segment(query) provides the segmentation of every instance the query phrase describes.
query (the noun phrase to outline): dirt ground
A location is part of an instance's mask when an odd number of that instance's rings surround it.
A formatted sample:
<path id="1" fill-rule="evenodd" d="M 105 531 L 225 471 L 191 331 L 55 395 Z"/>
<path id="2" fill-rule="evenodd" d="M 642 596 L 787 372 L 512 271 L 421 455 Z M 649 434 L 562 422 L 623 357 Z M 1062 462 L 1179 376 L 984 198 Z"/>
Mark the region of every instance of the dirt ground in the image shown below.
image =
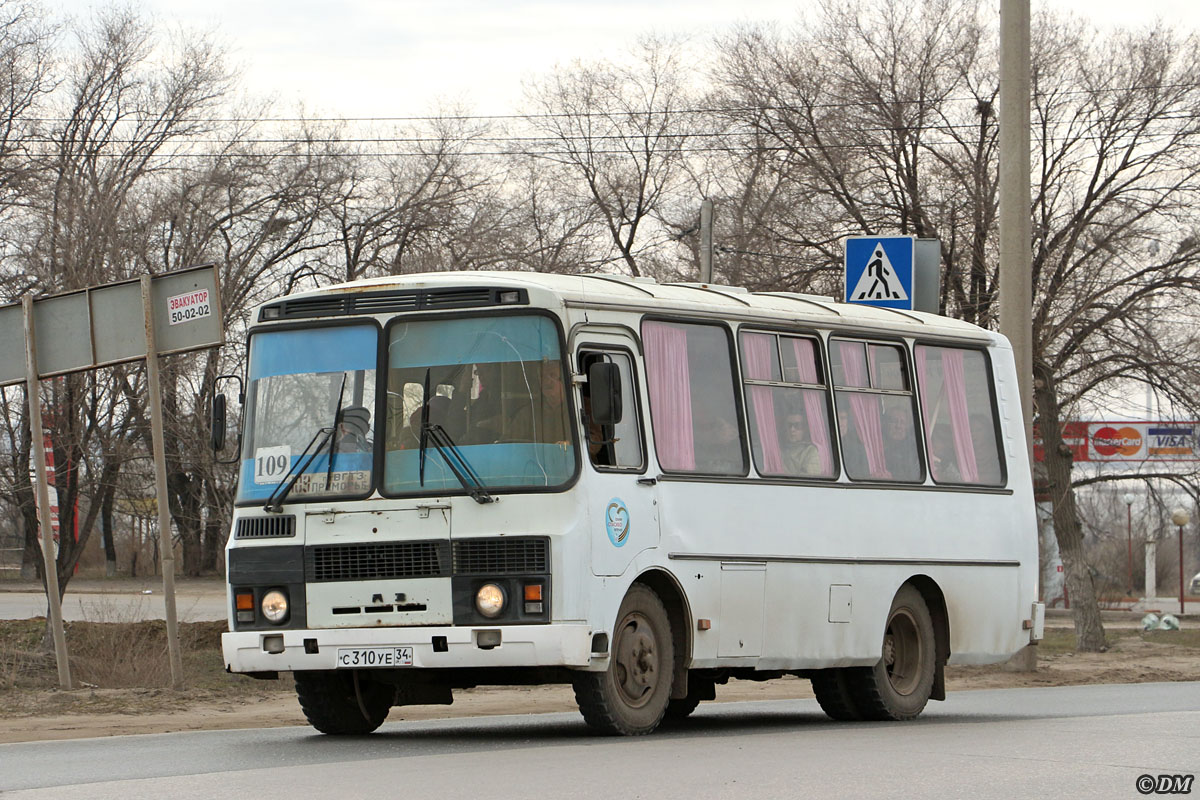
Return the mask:
<path id="1" fill-rule="evenodd" d="M 306 725 L 288 679 L 266 683 L 238 676 L 221 676 L 222 682 L 185 690 L 83 688 L 66 691 L 9 687 L 0 692 L 0 743 L 180 731 Z M 948 693 L 979 689 L 1058 686 L 1077 684 L 1200 680 L 1200 624 L 1185 622 L 1185 630 L 1142 632 L 1132 618 L 1105 623 L 1111 647 L 1104 653 L 1076 653 L 1069 619 L 1058 620 L 1056 627 L 1048 627 L 1046 641 L 1039 647 L 1036 672 L 1013 671 L 1004 665 L 947 668 Z M 458 691 L 452 706 L 410 706 L 392 709 L 389 721 L 489 715 L 572 711 L 576 709 L 570 686 L 508 688 L 488 687 Z M 790 677 L 767 682 L 733 681 L 717 688 L 717 702 L 812 698 L 810 681 Z"/>

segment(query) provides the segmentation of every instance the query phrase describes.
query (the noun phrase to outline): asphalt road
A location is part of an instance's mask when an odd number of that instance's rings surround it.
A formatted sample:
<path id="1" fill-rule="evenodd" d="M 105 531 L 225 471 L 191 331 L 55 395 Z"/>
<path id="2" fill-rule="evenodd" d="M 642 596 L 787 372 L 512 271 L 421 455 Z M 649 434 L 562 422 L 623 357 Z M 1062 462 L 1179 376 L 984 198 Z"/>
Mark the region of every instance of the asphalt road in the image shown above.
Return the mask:
<path id="1" fill-rule="evenodd" d="M 633 798 L 689 799 L 965 797 L 980 798 L 1135 798 L 1139 776 L 1200 774 L 1200 682 L 957 692 L 911 724 L 829 722 L 812 701 L 705 704 L 684 725 L 640 739 L 594 737 L 575 713 L 388 723 L 371 737 L 327 738 L 305 728 L 222 731 L 0 745 L 0 796 L 5 800 L 117 800 L 271 796 L 370 798 Z"/>

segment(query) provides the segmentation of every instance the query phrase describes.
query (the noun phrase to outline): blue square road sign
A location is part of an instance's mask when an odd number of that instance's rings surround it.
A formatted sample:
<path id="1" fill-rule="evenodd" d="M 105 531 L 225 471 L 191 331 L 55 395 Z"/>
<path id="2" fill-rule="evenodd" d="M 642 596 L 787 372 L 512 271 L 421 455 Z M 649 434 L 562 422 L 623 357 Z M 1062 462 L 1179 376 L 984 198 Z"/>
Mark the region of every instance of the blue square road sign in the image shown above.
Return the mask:
<path id="1" fill-rule="evenodd" d="M 911 311 L 914 307 L 914 264 L 915 236 L 852 236 L 845 239 L 845 258 L 844 265 L 846 302 Z"/>

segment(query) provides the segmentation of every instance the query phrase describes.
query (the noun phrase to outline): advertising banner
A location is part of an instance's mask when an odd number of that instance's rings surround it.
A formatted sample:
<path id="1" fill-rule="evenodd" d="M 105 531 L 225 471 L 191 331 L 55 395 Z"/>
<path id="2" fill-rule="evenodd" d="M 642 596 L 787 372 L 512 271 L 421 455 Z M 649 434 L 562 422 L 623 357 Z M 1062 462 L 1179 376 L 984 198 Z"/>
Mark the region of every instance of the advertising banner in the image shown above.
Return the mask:
<path id="1" fill-rule="evenodd" d="M 1200 421 L 1157 421 L 1153 422 L 1101 421 L 1084 422 L 1073 421 L 1063 424 L 1063 441 L 1071 449 L 1075 462 L 1173 462 L 1200 461 L 1200 448 L 1197 444 L 1197 432 L 1200 428 Z M 1034 456 L 1036 461 L 1044 461 L 1044 452 L 1040 436 L 1035 425 L 1034 436 Z"/>

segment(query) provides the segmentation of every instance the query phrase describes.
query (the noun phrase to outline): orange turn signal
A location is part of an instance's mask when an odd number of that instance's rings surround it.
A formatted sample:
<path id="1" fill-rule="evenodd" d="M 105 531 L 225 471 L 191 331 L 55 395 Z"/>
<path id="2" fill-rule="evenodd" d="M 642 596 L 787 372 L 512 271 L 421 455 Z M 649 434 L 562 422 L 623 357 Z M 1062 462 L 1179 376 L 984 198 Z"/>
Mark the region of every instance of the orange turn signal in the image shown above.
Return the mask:
<path id="1" fill-rule="evenodd" d="M 543 588 L 541 584 L 526 584 L 524 587 L 524 600 L 528 602 L 542 601 L 542 590 Z"/>
<path id="2" fill-rule="evenodd" d="M 235 597 L 235 601 L 236 609 L 240 611 L 245 610 L 253 610 L 254 606 L 254 599 L 252 593 L 238 593 Z"/>

